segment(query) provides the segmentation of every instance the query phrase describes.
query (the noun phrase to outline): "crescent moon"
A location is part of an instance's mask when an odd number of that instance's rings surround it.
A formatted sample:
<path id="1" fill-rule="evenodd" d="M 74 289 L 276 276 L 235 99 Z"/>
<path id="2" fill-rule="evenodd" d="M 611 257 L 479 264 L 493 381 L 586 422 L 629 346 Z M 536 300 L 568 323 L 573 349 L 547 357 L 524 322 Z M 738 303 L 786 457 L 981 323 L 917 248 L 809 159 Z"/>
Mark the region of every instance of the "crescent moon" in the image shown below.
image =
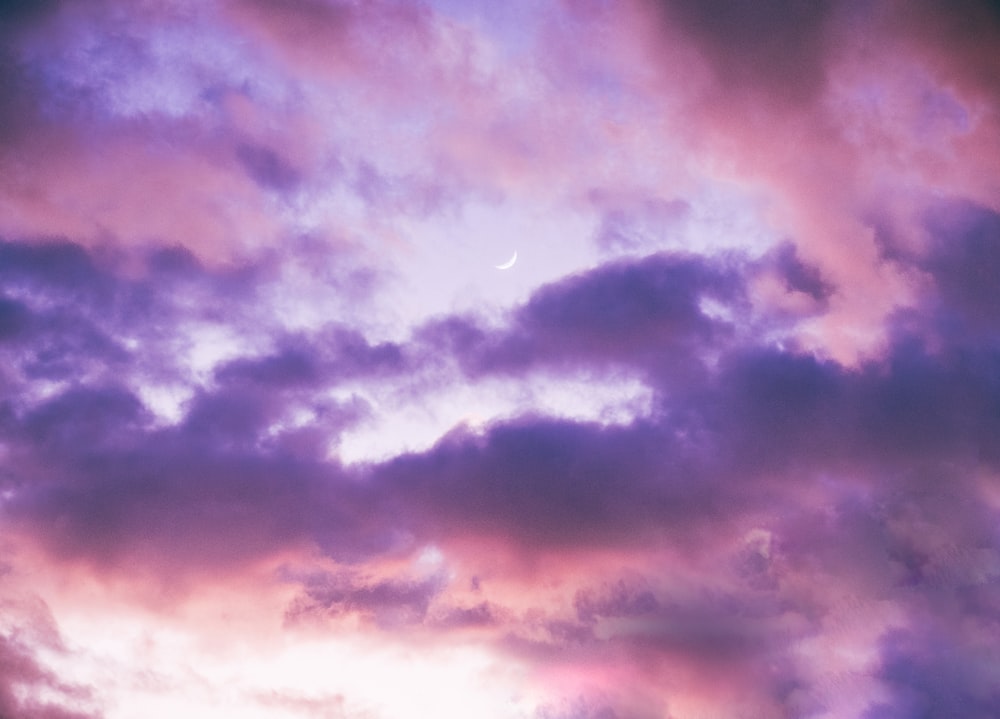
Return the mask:
<path id="1" fill-rule="evenodd" d="M 512 257 L 506 262 L 502 264 L 494 266 L 500 270 L 505 270 L 510 268 L 516 263 L 517 259 L 517 251 L 515 251 Z"/>

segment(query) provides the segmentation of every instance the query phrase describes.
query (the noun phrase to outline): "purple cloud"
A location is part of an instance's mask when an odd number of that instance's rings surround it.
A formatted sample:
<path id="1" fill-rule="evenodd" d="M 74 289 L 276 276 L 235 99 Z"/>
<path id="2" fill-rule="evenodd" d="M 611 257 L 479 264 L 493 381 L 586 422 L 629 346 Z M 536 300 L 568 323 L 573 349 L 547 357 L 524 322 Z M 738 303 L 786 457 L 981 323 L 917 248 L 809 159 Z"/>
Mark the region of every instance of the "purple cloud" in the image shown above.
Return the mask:
<path id="1" fill-rule="evenodd" d="M 274 151 L 266 147 L 252 144 L 241 144 L 236 149 L 237 158 L 251 178 L 265 188 L 281 191 L 289 191 L 295 189 L 301 182 L 300 173 Z"/>
<path id="2" fill-rule="evenodd" d="M 85 687 L 62 679 L 52 670 L 44 665 L 37 656 L 39 647 L 65 655 L 66 651 L 48 608 L 37 602 L 30 604 L 27 612 L 15 602 L 5 600 L 2 604 L 6 627 L 0 632 L 0 715 L 14 719 L 96 719 L 103 715 L 94 709 L 91 692 Z M 7 580 L 1 573 L 0 579 Z"/>
<path id="3" fill-rule="evenodd" d="M 900 629 L 891 631 L 883 638 L 879 676 L 890 689 L 890 700 L 876 704 L 866 712 L 865 719 L 914 719 L 918 717 L 945 715 L 959 711 L 965 716 L 986 718 L 992 715 L 1000 704 L 995 648 L 971 637 L 956 637 L 951 628 L 935 627 L 931 620 L 925 626 L 915 630 Z"/>
<path id="4" fill-rule="evenodd" d="M 814 100 L 822 91 L 825 80 L 824 55 L 828 22 L 835 8 L 828 2 L 802 3 L 792 0 L 769 0 L 753 7 L 717 0 L 702 2 L 683 0 L 651 1 L 652 6 L 664 14 L 668 25 L 676 24 L 687 37 L 691 38 L 712 68 L 718 82 L 727 93 L 762 92 L 772 101 L 797 103 Z"/>
<path id="5" fill-rule="evenodd" d="M 444 586 L 444 577 L 432 576 L 420 579 L 387 579 L 367 580 L 346 574 L 338 575 L 322 574 L 307 577 L 304 583 L 304 594 L 291 605 L 286 613 L 286 621 L 294 622 L 308 616 L 323 615 L 359 614 L 381 626 L 389 628 L 421 623 L 425 620 L 431 602 Z M 467 622 L 476 619 L 478 615 L 464 617 Z"/>
<path id="6" fill-rule="evenodd" d="M 260 646 L 293 645 L 300 619 L 320 633 L 353 626 L 368 642 L 464 647 L 518 667 L 523 717 L 708 717 L 720 707 L 750 716 L 904 717 L 995 714 L 1000 443 L 1000 221 L 996 206 L 998 16 L 993 2 L 915 2 L 904 17 L 876 3 L 664 1 L 507 3 L 503 10 L 456 8 L 454 2 L 231 0 L 210 3 L 12 2 L 0 6 L 0 308 L 0 549 L 82 635 L 105 604 L 147 628 L 156 612 L 206 638 L 241 610 Z M 87 717 L 89 698 L 45 667 L 42 639 L 0 628 L 0 716 Z M 316 695 L 279 685 L 260 689 L 275 711 L 356 715 L 368 710 L 335 687 Z M 219 610 L 212 592 L 230 579 L 261 588 L 252 609 Z M 523 259 L 503 273 L 491 269 L 514 245 Z"/>

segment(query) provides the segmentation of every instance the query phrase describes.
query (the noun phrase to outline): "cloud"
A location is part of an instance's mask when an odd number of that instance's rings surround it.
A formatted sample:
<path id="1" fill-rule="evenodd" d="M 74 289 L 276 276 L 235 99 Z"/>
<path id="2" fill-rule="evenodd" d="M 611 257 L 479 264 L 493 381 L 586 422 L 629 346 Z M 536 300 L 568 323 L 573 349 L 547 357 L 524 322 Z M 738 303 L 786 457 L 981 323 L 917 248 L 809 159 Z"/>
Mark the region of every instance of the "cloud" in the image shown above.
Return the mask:
<path id="1" fill-rule="evenodd" d="M 629 249 L 640 249 L 666 236 L 675 234 L 689 216 L 691 208 L 688 202 L 679 199 L 667 200 L 656 198 L 637 199 L 606 197 L 606 192 L 596 191 L 591 193 L 591 201 L 602 210 L 602 220 L 595 239 L 599 246 L 606 250 Z"/>
<path id="2" fill-rule="evenodd" d="M 742 280 L 734 267 L 692 256 L 662 253 L 635 260 L 620 261 L 540 287 L 525 303 L 514 311 L 507 327 L 491 335 L 471 318 L 452 317 L 432 322 L 421 331 L 429 344 L 445 343 L 472 376 L 488 373 L 511 373 L 547 366 L 633 366 L 648 371 L 659 366 L 677 367 L 698 362 L 702 349 L 713 349 L 733 333 L 732 325 L 705 312 L 703 301 L 711 300 L 739 311 L 743 293 Z"/>
<path id="3" fill-rule="evenodd" d="M 49 608 L 41 600 L 17 601 L 5 596 L 0 600 L 3 618 L 0 628 L 0 715 L 14 719 L 96 719 L 103 715 L 94 708 L 93 697 L 86 687 L 62 680 L 57 673 L 44 665 L 38 655 L 40 650 L 62 654 L 67 652 Z M 6 586 L 8 578 L 0 575 Z M 3 586 L 5 595 L 9 587 Z"/>
<path id="4" fill-rule="evenodd" d="M 825 77 L 824 61 L 827 25 L 834 8 L 825 2 L 803 4 L 792 0 L 771 0 L 752 6 L 713 0 L 706 2 L 679 0 L 649 3 L 664 16 L 665 23 L 676 24 L 683 37 L 692 40 L 711 68 L 723 92 L 735 94 L 761 92 L 771 101 L 795 103 L 813 100 L 822 91 Z"/>
<path id="5" fill-rule="evenodd" d="M 942 627 L 931 625 L 917 629 L 900 629 L 889 632 L 883 639 L 879 675 L 890 691 L 889 701 L 875 703 L 865 714 L 865 719 L 907 719 L 945 714 L 959 708 L 966 717 L 989 717 L 1000 704 L 1000 693 L 997 689 L 997 679 L 995 650 L 970 637 L 958 637 Z"/>
<path id="6" fill-rule="evenodd" d="M 510 314 L 507 326 L 495 333 L 455 316 L 420 330 L 412 344 L 370 343 L 359 331 L 334 325 L 286 337 L 271 354 L 238 356 L 217 366 L 212 386 L 195 389 L 176 424 L 160 427 L 135 391 L 119 383 L 84 384 L 21 408 L 8 421 L 8 437 L 44 471 L 5 510 L 33 525 L 61 517 L 59 533 L 48 537 L 61 552 L 110 560 L 133 544 L 166 560 L 175 550 L 168 527 L 184 528 L 190 539 L 177 555 L 212 563 L 309 540 L 333 552 L 372 551 L 399 526 L 429 539 L 478 534 L 534 551 L 577 546 L 630 545 L 705 529 L 719 517 L 760 510 L 780 496 L 784 474 L 795 471 L 814 477 L 831 467 L 852 472 L 912 471 L 954 461 L 996 463 L 988 438 L 997 426 L 990 346 L 960 356 L 935 351 L 903 331 L 885 356 L 853 369 L 802 352 L 760 345 L 703 309 L 706 296 L 750 313 L 741 272 L 753 274 L 758 266 L 667 254 L 606 266 L 541 288 Z M 421 366 L 435 332 L 451 337 L 443 346 L 474 376 L 525 368 L 638 366 L 657 395 L 655 414 L 618 427 L 527 415 L 491 425 L 483 434 L 452 433 L 426 452 L 403 455 L 363 469 L 345 470 L 326 458 L 322 442 L 366 416 L 363 404 L 310 398 L 311 393 L 345 380 L 375 382 Z M 160 303 L 157 285 L 97 282 L 101 272 L 78 251 L 41 249 L 47 261 L 11 263 L 7 280 L 35 299 L 73 292 L 59 310 L 97 318 L 113 307 L 111 333 L 142 325 L 131 308 L 136 296 Z M 231 285 L 245 292 L 261 279 L 209 275 L 195 265 L 158 260 L 157 281 L 170 288 L 171 271 L 213 293 Z M 794 285 L 819 292 L 823 281 L 783 249 L 773 264 Z M 20 339 L 29 316 L 22 303 L 10 301 L 10 342 Z M 963 308 L 969 301 L 944 286 L 941 302 Z M 163 317 L 182 326 L 191 310 L 175 307 Z M 258 514 L 267 513 L 259 538 L 246 540 Z M 298 411 L 313 417 L 300 427 L 289 420 Z M 93 348 L 84 353 L 107 363 L 109 356 Z M 194 550 L 207 537 L 217 552 Z M 942 254 L 934 267 L 953 267 Z M 352 516 L 364 506 L 368 519 Z"/>
<path id="7" fill-rule="evenodd" d="M 820 304 L 828 300 L 834 289 L 829 282 L 824 279 L 819 269 L 803 262 L 798 256 L 798 252 L 794 244 L 785 243 L 774 251 L 774 264 L 784 280 L 785 286 L 788 291 L 804 293 Z"/>
<path id="8" fill-rule="evenodd" d="M 499 538 L 531 553 L 548 549 L 639 543 L 649 538 L 647 533 L 689 516 L 710 501 L 706 486 L 697 484 L 680 460 L 669 453 L 670 440 L 651 427 L 605 428 L 564 421 L 524 418 L 492 428 L 483 438 L 458 434 L 446 438 L 428 452 L 396 458 L 372 470 L 375 480 L 423 536 L 445 539 L 468 535 Z"/>
<path id="9" fill-rule="evenodd" d="M 578 618 L 583 622 L 592 623 L 597 617 L 630 617 L 648 615 L 660 610 L 660 602 L 649 588 L 641 585 L 632 587 L 633 583 L 621 579 L 613 583 L 606 583 L 598 589 L 590 588 L 578 591 L 574 599 L 574 606 Z"/>
<path id="10" fill-rule="evenodd" d="M 840 3 L 665 1 L 508 3 L 501 18 L 444 3 L 227 0 L 209 4 L 13 3 L 0 4 L 0 154 L 9 170 L 0 186 L 0 540 L 25 552 L 11 560 L 103 596 L 148 583 L 164 590 L 156 609 L 185 622 L 213 581 L 260 582 L 261 606 L 288 608 L 284 632 L 357 630 L 373 643 L 462 644 L 517 663 L 536 700 L 525 717 L 713 716 L 720 706 L 752 716 L 910 717 L 960 711 L 987 716 L 994 704 L 998 556 L 1000 224 L 996 204 L 998 16 L 993 2 Z M 60 717 L 86 712 L 86 697 L 45 667 L 42 639 L 6 628 L 0 635 L 0 715 Z M 508 272 L 445 278 L 462 251 L 490 258 L 511 241 L 526 259 Z M 277 688 L 261 711 L 340 712 L 339 698 Z M 338 453 L 361 433 L 383 434 L 380 457 L 350 464 Z M 648 401 L 609 410 L 600 403 L 638 389 Z M 199 618 L 207 635 L 224 620 Z"/>
<path id="11" fill-rule="evenodd" d="M 70 693 L 71 698 L 74 687 L 60 682 L 56 676 L 36 663 L 30 650 L 16 642 L 5 637 L 0 640 L 0 711 L 4 716 L 13 719 L 90 719 L 99 715 L 91 712 L 74 710 L 43 700 L 21 698 L 25 689 L 32 695 L 42 689 L 61 694 Z"/>
<path id="12" fill-rule="evenodd" d="M 574 702 L 566 702 L 561 706 L 546 706 L 539 709 L 535 715 L 535 719 L 616 719 L 620 716 L 612 707 L 599 701 L 580 699 Z"/>
<path id="13" fill-rule="evenodd" d="M 989 49 L 1000 39 L 1000 20 L 995 3 L 985 0 L 965 0 L 955 3 L 943 3 L 930 0 L 918 4 L 909 19 L 895 30 L 909 47 L 916 50 L 942 74 L 944 80 L 983 95 L 991 100 L 996 100 L 996 88 L 986 80 L 990 73 L 995 70 L 998 61 Z"/>
<path id="14" fill-rule="evenodd" d="M 326 614 L 332 616 L 357 613 L 385 628 L 391 628 L 422 623 L 426 618 L 430 604 L 444 587 L 445 577 L 432 575 L 414 578 L 367 579 L 349 574 L 332 575 L 328 573 L 308 576 L 304 584 L 304 594 L 289 607 L 285 619 L 294 622 L 308 616 Z M 464 617 L 467 623 L 472 617 Z"/>
<path id="15" fill-rule="evenodd" d="M 498 610 L 487 602 L 481 602 L 472 606 L 459 606 L 447 608 L 444 612 L 433 618 L 433 624 L 446 630 L 487 627 L 498 625 L 503 620 L 497 616 Z"/>
<path id="16" fill-rule="evenodd" d="M 331 324 L 311 333 L 309 337 L 289 337 L 285 347 L 278 347 L 276 353 L 260 357 L 241 357 L 223 365 L 216 372 L 217 380 L 229 383 L 245 382 L 275 389 L 285 386 L 321 386 L 355 378 L 398 374 L 409 368 L 404 347 L 392 342 L 372 344 L 358 331 L 348 327 Z"/>
<path id="17" fill-rule="evenodd" d="M 262 692 L 255 697 L 259 704 L 266 707 L 276 707 L 280 709 L 294 712 L 301 715 L 321 717 L 325 719 L 336 719 L 353 715 L 344 709 L 344 698 L 342 694 L 324 695 L 315 695 L 293 692 L 284 692 L 272 691 L 267 693 Z"/>
<path id="18" fill-rule="evenodd" d="M 266 188 L 281 191 L 290 191 L 300 184 L 301 180 L 300 174 L 291 165 L 272 150 L 262 146 L 247 144 L 237 146 L 236 153 L 238 159 L 248 173 L 257 183 Z"/>
<path id="19" fill-rule="evenodd" d="M 135 425 L 136 408 L 142 407 L 133 396 L 118 389 L 101 393 L 77 392 L 55 398 L 27 419 L 24 426 L 30 433 L 20 447 L 27 466 L 37 467 L 34 473 L 23 472 L 16 495 L 5 503 L 4 512 L 12 523 L 26 528 L 57 555 L 115 569 L 144 563 L 153 571 L 182 572 L 231 565 L 268 556 L 301 542 L 316 542 L 334 556 L 349 556 L 362 550 L 367 500 L 359 488 L 338 478 L 338 468 L 289 453 L 280 441 L 258 445 L 265 408 L 251 403 L 217 399 L 195 405 L 186 422 L 175 429 L 157 430 Z M 130 416 L 131 428 L 123 421 L 122 412 Z M 108 423 L 94 422 L 102 413 Z M 375 527 L 376 535 L 389 529 Z"/>
<path id="20" fill-rule="evenodd" d="M 960 322 L 978 335 L 996 329 L 996 314 L 992 311 L 1000 300 L 1000 292 L 992 280 L 1000 269 L 1000 215 L 986 208 L 963 202 L 940 203 L 929 210 L 926 222 L 931 239 L 927 254 L 914 264 L 929 274 L 935 282 L 942 306 L 952 316 L 948 319 Z"/>

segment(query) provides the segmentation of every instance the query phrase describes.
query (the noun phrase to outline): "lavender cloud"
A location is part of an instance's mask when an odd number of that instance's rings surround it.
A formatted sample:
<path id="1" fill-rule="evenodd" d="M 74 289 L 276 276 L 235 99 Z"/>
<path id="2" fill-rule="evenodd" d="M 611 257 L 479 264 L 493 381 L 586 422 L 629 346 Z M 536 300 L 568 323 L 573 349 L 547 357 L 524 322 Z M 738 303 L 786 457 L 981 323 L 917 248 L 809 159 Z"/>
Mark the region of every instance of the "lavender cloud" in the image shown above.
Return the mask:
<path id="1" fill-rule="evenodd" d="M 995 715 L 1000 437 L 1000 231 L 996 203 L 998 18 L 993 2 L 863 3 L 563 2 L 467 12 L 442 3 L 228 0 L 209 4 L 7 3 L 0 6 L 0 234 L 0 548 L 69 597 L 56 578 L 95 596 L 146 583 L 164 588 L 156 610 L 188 618 L 210 583 L 296 565 L 261 589 L 261 606 L 288 606 L 284 631 L 359 629 L 375 642 L 465 643 L 514 660 L 554 691 L 523 712 L 541 717 L 710 716 L 719 705 L 750 716 L 918 717 L 960 711 L 971 717 Z M 23 698 L 76 694 L 42 665 L 39 638 L 0 632 L 0 714 L 26 718 L 88 715 Z M 443 262 L 465 233 L 483 258 L 514 242 L 523 258 L 507 272 L 475 276 L 469 297 L 422 298 L 414 289 L 445 286 Z M 338 452 L 356 432 L 386 428 L 397 447 L 352 463 Z M 350 699 L 315 702 L 276 687 L 274 705 L 301 712 L 348 711 Z M 589 407 L 615 386 L 642 388 L 650 400 L 617 413 Z M 533 392 L 595 383 L 547 413 Z M 460 396 L 443 416 L 472 416 L 449 429 L 435 411 Z M 422 556 L 438 557 L 434 571 L 416 570 Z"/>
<path id="2" fill-rule="evenodd" d="M 32 601 L 18 601 L 6 596 L 0 601 L 2 613 L 2 627 L 0 631 L 0 713 L 12 719 L 95 719 L 104 715 L 94 708 L 93 698 L 86 687 L 61 679 L 55 671 L 45 665 L 38 656 L 40 649 L 63 654 L 67 651 L 48 607 L 36 598 Z M 0 576 L 6 586 L 9 578 Z"/>
<path id="3" fill-rule="evenodd" d="M 72 692 L 74 688 L 63 683 L 49 671 L 43 668 L 35 661 L 30 648 L 4 636 L 0 642 L 0 709 L 5 717 L 13 719 L 92 719 L 100 715 L 92 712 L 71 709 L 43 700 L 21 697 L 25 687 L 33 693 L 43 689 L 59 693 Z"/>
<path id="4" fill-rule="evenodd" d="M 883 639 L 879 675 L 890 688 L 890 700 L 875 704 L 865 715 L 865 719 L 907 719 L 950 712 L 961 706 L 962 713 L 971 717 L 988 717 L 1000 704 L 1000 696 L 996 689 L 995 652 L 973 640 L 957 637 L 950 631 L 931 625 L 917 630 L 902 629 L 889 632 Z"/>
<path id="5" fill-rule="evenodd" d="M 698 363 L 701 348 L 711 348 L 733 332 L 730 324 L 710 316 L 702 309 L 702 300 L 714 300 L 739 311 L 743 293 L 742 282 L 735 269 L 699 258 L 664 253 L 633 261 L 621 261 L 540 288 L 514 312 L 508 327 L 491 337 L 470 318 L 452 317 L 429 324 L 423 331 L 429 343 L 446 343 L 470 374 L 522 371 L 536 365 L 571 366 L 629 365 L 647 368 Z"/>
<path id="6" fill-rule="evenodd" d="M 334 478 L 344 470 L 278 442 L 272 430 L 300 393 L 346 377 L 365 378 L 404 370 L 403 349 L 391 344 L 372 346 L 356 330 L 322 329 L 311 343 L 300 339 L 275 355 L 233 359 L 216 371 L 217 388 L 197 391 L 176 427 L 157 428 L 135 393 L 115 385 L 71 389 L 19 415 L 12 433 L 26 450 L 62 460 L 65 478 L 12 507 L 24 517 L 71 511 L 70 497 L 107 494 L 102 503 L 113 513 L 119 500 L 130 524 L 151 508 L 152 497 L 177 492 L 186 499 L 160 505 L 166 521 L 205 490 L 219 502 L 236 501 L 249 522 L 257 500 L 269 495 L 270 475 L 298 477 L 283 490 L 292 516 L 300 503 L 334 507 L 343 499 L 376 508 L 374 526 L 394 516 L 419 533 L 444 536 L 467 532 L 514 538 L 524 547 L 569 546 L 576 543 L 637 542 L 675 526 L 698 527 L 744 503 L 755 508 L 774 500 L 782 483 L 773 477 L 795 470 L 812 476 L 828 467 L 865 474 L 875 469 L 907 473 L 948 462 L 996 462 L 988 439 L 998 423 L 989 369 L 996 361 L 990 349 L 959 357 L 933 353 L 903 336 L 884 358 L 853 369 L 793 351 L 754 347 L 702 312 L 697 301 L 703 292 L 744 303 L 743 289 L 728 287 L 735 269 L 718 270 L 698 259 L 659 257 L 610 267 L 543 288 L 513 314 L 510 327 L 497 341 L 478 329 L 471 344 L 451 344 L 461 364 L 478 363 L 478 371 L 507 364 L 579 363 L 585 367 L 613 360 L 657 369 L 648 376 L 661 396 L 655 416 L 623 427 L 607 427 L 528 416 L 492 427 L 482 437 L 457 433 L 425 453 L 402 456 L 371 468 L 366 485 L 354 486 Z M 188 491 L 180 468 L 233 478 Z M 352 409 L 331 407 L 322 419 L 332 433 L 356 420 Z M 51 266 L 56 288 L 64 273 L 97 272 L 78 260 Z M 716 347 L 720 333 L 728 342 L 714 368 L 702 366 L 699 352 Z M 100 467 L 119 466 L 105 475 L 72 469 L 84 458 Z M 187 518 L 193 531 L 227 532 L 208 520 Z M 746 477 L 728 499 L 719 482 L 741 474 Z M 287 538 L 324 534 L 319 517 L 311 530 L 276 533 Z M 237 499 L 240 475 L 246 476 L 247 490 Z M 89 302 L 108 303 L 110 295 L 94 295 Z M 78 532 L 100 519 L 82 519 Z"/>
<path id="7" fill-rule="evenodd" d="M 338 615 L 346 613 L 358 613 L 369 618 L 384 627 L 396 627 L 423 622 L 428 612 L 429 605 L 445 584 L 443 577 L 433 576 L 411 579 L 380 579 L 374 581 L 348 575 L 332 575 L 326 574 L 309 576 L 305 582 L 304 595 L 294 602 L 286 614 L 286 621 L 296 621 L 305 616 L 320 614 Z M 467 623 L 473 617 L 465 617 Z"/>

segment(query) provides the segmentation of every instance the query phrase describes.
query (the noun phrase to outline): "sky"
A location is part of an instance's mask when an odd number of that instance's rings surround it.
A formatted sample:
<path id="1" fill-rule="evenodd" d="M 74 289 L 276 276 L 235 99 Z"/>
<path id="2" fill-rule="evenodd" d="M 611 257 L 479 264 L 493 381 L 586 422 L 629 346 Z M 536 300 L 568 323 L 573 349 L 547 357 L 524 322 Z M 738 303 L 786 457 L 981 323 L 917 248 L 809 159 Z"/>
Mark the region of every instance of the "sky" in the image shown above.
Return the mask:
<path id="1" fill-rule="evenodd" d="M 410 719 L 986 719 L 1000 715 L 1000 5 L 978 0 L 7 0 L 0 3 L 0 711 L 3 719 Z"/>

